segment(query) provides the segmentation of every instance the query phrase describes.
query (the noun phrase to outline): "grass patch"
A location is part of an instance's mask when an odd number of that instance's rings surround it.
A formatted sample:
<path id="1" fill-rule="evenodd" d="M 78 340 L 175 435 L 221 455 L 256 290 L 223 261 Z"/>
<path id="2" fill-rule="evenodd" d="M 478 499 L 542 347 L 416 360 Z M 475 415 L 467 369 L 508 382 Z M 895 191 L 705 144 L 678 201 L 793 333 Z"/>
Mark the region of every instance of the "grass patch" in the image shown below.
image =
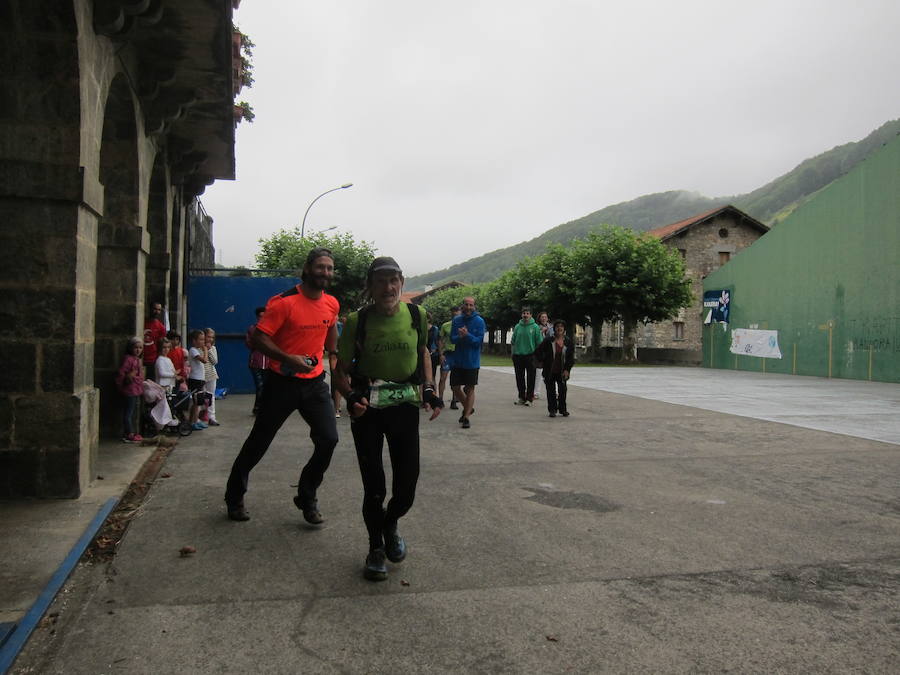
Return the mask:
<path id="1" fill-rule="evenodd" d="M 512 367 L 512 360 L 510 356 L 503 356 L 487 354 L 481 354 L 481 366 L 505 366 Z M 575 368 L 588 367 L 624 367 L 628 368 L 635 367 L 650 367 L 646 364 L 639 363 L 633 364 L 607 363 L 592 362 L 576 359 Z"/>

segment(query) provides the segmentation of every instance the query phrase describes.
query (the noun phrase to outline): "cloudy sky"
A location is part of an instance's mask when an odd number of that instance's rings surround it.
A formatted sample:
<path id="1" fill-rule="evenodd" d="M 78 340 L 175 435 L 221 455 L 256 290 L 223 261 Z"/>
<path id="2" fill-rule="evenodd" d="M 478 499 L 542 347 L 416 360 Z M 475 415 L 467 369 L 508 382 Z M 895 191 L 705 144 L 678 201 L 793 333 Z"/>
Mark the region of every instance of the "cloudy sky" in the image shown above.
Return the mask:
<path id="1" fill-rule="evenodd" d="M 533 237 L 557 225 L 643 194 L 681 188 L 713 197 L 747 192 L 786 172 L 807 157 L 864 136 L 884 122 L 900 117 L 900 3 L 895 0 L 630 0 L 477 0 L 434 1 L 410 0 L 243 0 L 234 21 L 256 44 L 253 57 L 255 85 L 238 96 L 254 105 L 255 123 L 240 123 L 237 133 L 237 181 L 217 181 L 201 198 L 213 219 L 218 263 L 252 266 L 259 238 L 299 224 L 308 205 L 321 192 L 348 182 L 355 186 L 326 195 L 313 206 L 306 221 L 307 232 L 334 226 L 398 259 L 408 276 L 433 271 Z"/>

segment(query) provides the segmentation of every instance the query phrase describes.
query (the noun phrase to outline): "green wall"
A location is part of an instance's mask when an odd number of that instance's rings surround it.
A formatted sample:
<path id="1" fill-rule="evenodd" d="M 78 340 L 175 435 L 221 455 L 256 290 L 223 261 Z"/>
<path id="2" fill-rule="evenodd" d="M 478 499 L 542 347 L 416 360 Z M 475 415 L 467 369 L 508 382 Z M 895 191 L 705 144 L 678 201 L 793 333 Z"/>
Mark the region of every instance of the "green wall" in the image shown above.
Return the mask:
<path id="1" fill-rule="evenodd" d="M 704 280 L 704 290 L 728 289 L 732 292 L 731 322 L 724 333 L 721 324 L 703 327 L 703 366 L 711 367 L 805 375 L 900 382 L 900 137 L 896 137 L 879 151 L 810 199 L 787 219 Z M 753 327 L 778 331 L 782 360 L 730 354 L 731 329 Z"/>

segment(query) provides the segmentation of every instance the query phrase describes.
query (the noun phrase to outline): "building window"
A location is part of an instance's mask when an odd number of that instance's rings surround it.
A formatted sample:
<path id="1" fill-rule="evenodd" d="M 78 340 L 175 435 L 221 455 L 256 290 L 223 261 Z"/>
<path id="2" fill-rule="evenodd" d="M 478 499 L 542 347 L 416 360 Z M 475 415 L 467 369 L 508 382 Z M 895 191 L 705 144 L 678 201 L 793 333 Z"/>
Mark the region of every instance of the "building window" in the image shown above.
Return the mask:
<path id="1" fill-rule="evenodd" d="M 719 264 L 722 265 L 726 264 L 731 258 L 731 253 L 727 251 L 719 251 Z"/>
<path id="2" fill-rule="evenodd" d="M 682 258 L 682 260 L 686 260 L 686 253 L 687 253 L 686 249 L 679 248 L 678 251 L 680 254 Z"/>
<path id="3" fill-rule="evenodd" d="M 727 238 L 729 234 L 728 229 L 723 227 L 719 229 L 718 233 L 721 239 L 722 238 Z"/>
<path id="4" fill-rule="evenodd" d="M 684 340 L 684 322 L 673 322 L 674 331 L 674 335 L 673 339 L 677 341 L 678 340 Z"/>

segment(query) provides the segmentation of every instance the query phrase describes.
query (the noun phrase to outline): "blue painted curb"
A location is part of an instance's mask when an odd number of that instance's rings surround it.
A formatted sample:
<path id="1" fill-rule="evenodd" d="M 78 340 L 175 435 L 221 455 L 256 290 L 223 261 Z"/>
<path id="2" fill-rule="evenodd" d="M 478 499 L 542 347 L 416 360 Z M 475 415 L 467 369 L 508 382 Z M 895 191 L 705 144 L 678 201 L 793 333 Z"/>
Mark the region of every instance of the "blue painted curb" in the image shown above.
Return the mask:
<path id="1" fill-rule="evenodd" d="M 68 577 L 106 519 L 118 503 L 119 498 L 110 498 L 99 511 L 80 538 L 60 565 L 42 592 L 18 624 L 12 626 L 6 640 L 0 648 L 0 675 L 5 675 Z"/>

